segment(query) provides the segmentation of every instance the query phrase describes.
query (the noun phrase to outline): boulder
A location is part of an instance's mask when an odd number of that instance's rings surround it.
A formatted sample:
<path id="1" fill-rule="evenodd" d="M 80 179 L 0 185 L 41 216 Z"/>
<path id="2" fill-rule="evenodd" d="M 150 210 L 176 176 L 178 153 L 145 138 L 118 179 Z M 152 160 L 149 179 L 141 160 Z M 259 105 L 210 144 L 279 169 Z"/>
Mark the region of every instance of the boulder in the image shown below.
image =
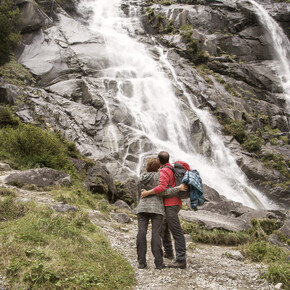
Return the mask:
<path id="1" fill-rule="evenodd" d="M 15 173 L 9 175 L 4 178 L 4 183 L 14 184 L 20 186 L 35 184 L 38 187 L 48 187 L 56 185 L 63 185 L 68 186 L 72 184 L 72 179 L 70 175 L 64 172 L 49 168 L 39 168 L 37 169 L 33 169 Z"/>
<path id="2" fill-rule="evenodd" d="M 116 197 L 116 190 L 113 179 L 112 178 L 109 172 L 105 166 L 98 162 L 96 162 L 96 164 L 88 169 L 86 175 L 86 179 L 85 183 L 86 185 L 92 193 L 96 193 L 105 195 L 108 199 L 111 202 L 115 201 Z"/>
<path id="3" fill-rule="evenodd" d="M 230 231 L 238 232 L 240 231 L 244 231 L 250 228 L 249 224 L 244 221 L 243 219 L 237 218 L 230 218 L 227 216 L 212 212 L 204 210 L 190 211 L 181 210 L 180 213 L 180 217 L 184 220 L 190 222 L 194 222 L 200 225 L 205 227 L 207 229 L 215 229 L 213 228 L 224 229 Z"/>
<path id="4" fill-rule="evenodd" d="M 39 29 L 45 25 L 51 24 L 52 20 L 37 6 L 33 0 L 16 0 L 15 3 L 18 6 L 21 13 L 21 22 L 19 28 L 23 34 L 24 33 L 40 30 Z"/>

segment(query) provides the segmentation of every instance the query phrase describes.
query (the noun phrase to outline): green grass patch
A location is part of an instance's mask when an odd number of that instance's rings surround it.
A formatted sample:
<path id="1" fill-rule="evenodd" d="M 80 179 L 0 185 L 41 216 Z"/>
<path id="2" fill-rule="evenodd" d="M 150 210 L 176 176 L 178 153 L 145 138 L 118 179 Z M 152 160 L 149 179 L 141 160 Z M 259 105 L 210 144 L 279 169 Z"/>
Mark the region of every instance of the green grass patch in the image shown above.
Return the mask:
<path id="1" fill-rule="evenodd" d="M 10 218 L 0 222 L 0 251 L 1 259 L 0 264 L 1 274 L 6 276 L 9 286 L 13 289 L 127 289 L 135 284 L 135 275 L 134 270 L 128 262 L 119 254 L 111 248 L 108 241 L 99 228 L 92 224 L 86 214 L 80 211 L 63 214 L 57 213 L 49 209 L 26 203 L 27 213 L 17 219 Z"/>

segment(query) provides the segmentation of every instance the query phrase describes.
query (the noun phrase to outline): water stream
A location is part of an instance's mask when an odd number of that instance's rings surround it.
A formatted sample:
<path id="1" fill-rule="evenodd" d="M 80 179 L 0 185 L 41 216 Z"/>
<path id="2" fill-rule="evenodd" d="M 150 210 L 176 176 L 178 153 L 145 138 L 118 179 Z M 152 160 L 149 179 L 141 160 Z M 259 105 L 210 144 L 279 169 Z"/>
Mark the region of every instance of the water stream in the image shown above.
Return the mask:
<path id="1" fill-rule="evenodd" d="M 253 6 L 255 14 L 256 14 L 259 20 L 260 24 L 263 28 L 265 35 L 270 41 L 272 48 L 272 53 L 274 60 L 278 61 L 278 65 L 275 67 L 277 74 L 281 80 L 281 84 L 286 100 L 286 108 L 290 114 L 290 42 L 280 26 L 277 23 L 268 13 L 262 6 L 253 0 L 248 0 Z"/>
<path id="2" fill-rule="evenodd" d="M 165 54 L 160 46 L 151 47 L 155 52 L 155 57 L 149 52 L 146 45 L 137 41 L 134 37 L 135 28 L 142 29 L 135 11 L 132 17 L 125 17 L 120 8 L 121 0 L 96 0 L 92 2 L 85 2 L 94 10 L 94 18 L 91 24 L 91 30 L 102 35 L 106 44 L 106 58 L 109 64 L 102 72 L 102 79 L 112 79 L 117 81 L 119 90 L 115 99 L 126 107 L 127 113 L 134 120 L 130 129 L 142 143 L 142 137 L 146 136 L 159 150 L 167 150 L 171 156 L 171 162 L 178 160 L 183 160 L 188 162 L 192 168 L 199 171 L 204 183 L 214 188 L 221 194 L 232 200 L 237 201 L 254 208 L 276 208 L 272 203 L 261 193 L 249 185 L 245 176 L 236 163 L 234 158 L 224 144 L 218 130 L 214 125 L 215 121 L 208 111 L 197 109 L 191 100 L 194 96 L 188 95 L 182 83 L 175 74 L 174 69 L 168 61 Z M 190 139 L 190 130 L 189 121 L 182 110 L 182 106 L 187 106 L 190 111 L 200 119 L 206 129 L 206 133 L 211 146 L 211 159 L 197 153 Z M 186 104 L 176 97 L 174 86 L 180 88 L 187 100 Z M 140 145 L 139 154 L 139 162 L 142 162 L 144 154 Z M 168 77 L 165 71 L 169 71 L 173 77 L 173 81 Z M 138 176 L 141 165 L 139 164 L 135 172 Z M 130 87 L 129 93 L 121 88 Z M 110 102 L 106 102 L 109 112 Z M 119 129 L 116 125 L 115 131 Z"/>

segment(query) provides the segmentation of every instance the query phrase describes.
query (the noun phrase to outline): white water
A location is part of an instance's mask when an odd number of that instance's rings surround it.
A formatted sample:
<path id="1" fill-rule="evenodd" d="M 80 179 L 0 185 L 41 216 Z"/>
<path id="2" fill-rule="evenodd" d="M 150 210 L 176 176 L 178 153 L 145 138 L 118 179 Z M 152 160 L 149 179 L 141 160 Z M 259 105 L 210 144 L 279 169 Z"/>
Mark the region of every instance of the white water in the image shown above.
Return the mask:
<path id="1" fill-rule="evenodd" d="M 103 78 L 116 80 L 120 89 L 116 98 L 127 107 L 128 113 L 134 120 L 134 127 L 129 128 L 142 143 L 142 136 L 146 136 L 159 149 L 155 151 L 166 150 L 171 154 L 171 161 L 178 160 L 183 160 L 188 162 L 192 168 L 199 171 L 204 183 L 214 188 L 221 194 L 233 200 L 255 208 L 276 208 L 261 193 L 248 185 L 245 177 L 239 168 L 230 152 L 224 145 L 214 125 L 214 121 L 208 112 L 196 108 L 185 91 L 182 84 L 175 75 L 174 70 L 163 53 L 159 48 L 160 61 L 154 60 L 147 50 L 145 45 L 137 41 L 129 35 L 134 35 L 134 29 L 139 20 L 135 17 L 125 18 L 120 9 L 121 0 L 96 0 L 89 4 L 93 9 L 95 15 L 90 30 L 103 35 L 106 45 L 106 57 L 109 61 L 108 67 L 102 71 Z M 212 158 L 208 159 L 197 153 L 195 149 L 189 140 L 190 130 L 188 121 L 181 109 L 182 104 L 175 94 L 173 84 L 162 70 L 161 64 L 166 66 L 171 72 L 174 77 L 175 85 L 183 90 L 188 102 L 187 106 L 198 116 L 206 128 L 212 149 Z M 132 93 L 129 95 L 120 88 L 126 83 L 132 87 Z M 145 154 L 140 145 L 140 163 Z M 135 174 L 139 174 L 140 164 Z M 125 156 L 129 152 L 123 152 Z"/>
<path id="2" fill-rule="evenodd" d="M 254 11 L 258 17 L 259 21 L 265 32 L 266 36 L 270 39 L 273 50 L 272 52 L 274 60 L 278 60 L 278 67 L 276 67 L 277 73 L 281 80 L 281 85 L 282 85 L 286 100 L 286 106 L 288 111 L 290 112 L 290 42 L 285 34 L 283 30 L 261 5 L 252 0 L 248 0 L 254 6 Z"/>

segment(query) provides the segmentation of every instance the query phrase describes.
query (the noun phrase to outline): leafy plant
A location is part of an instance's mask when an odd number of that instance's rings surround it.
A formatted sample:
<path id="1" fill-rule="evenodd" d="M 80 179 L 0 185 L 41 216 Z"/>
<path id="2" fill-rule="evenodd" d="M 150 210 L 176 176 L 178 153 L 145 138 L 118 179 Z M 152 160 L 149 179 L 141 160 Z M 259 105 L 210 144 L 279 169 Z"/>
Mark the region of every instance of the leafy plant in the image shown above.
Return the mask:
<path id="1" fill-rule="evenodd" d="M 19 9 L 15 6 L 11 0 L 5 0 L 1 2 L 0 9 L 0 65 L 2 65 L 9 60 L 12 50 L 17 46 L 21 39 L 20 33 L 17 30 L 17 25 L 20 20 L 20 14 Z"/>

